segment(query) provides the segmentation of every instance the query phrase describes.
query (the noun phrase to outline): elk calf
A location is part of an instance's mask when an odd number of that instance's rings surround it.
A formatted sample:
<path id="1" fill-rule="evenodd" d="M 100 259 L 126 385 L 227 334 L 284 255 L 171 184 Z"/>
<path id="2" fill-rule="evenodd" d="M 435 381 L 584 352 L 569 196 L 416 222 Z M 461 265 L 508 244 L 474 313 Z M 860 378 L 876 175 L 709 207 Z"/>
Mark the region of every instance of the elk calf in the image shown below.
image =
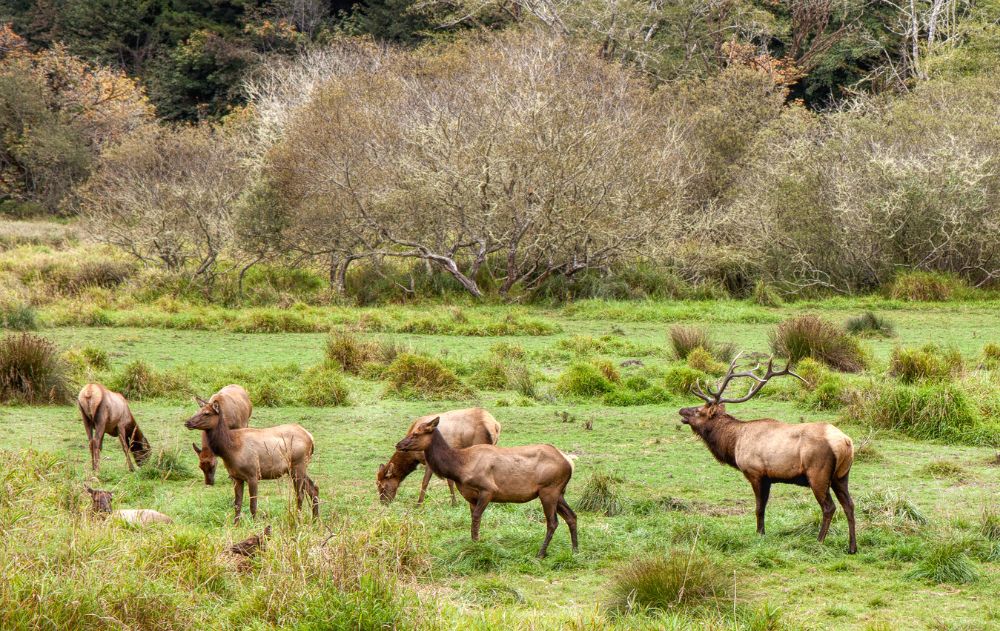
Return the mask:
<path id="1" fill-rule="evenodd" d="M 578 548 L 576 516 L 565 500 L 564 493 L 573 472 L 573 464 L 570 458 L 551 445 L 535 445 L 507 448 L 502 448 L 491 445 L 475 445 L 461 450 L 451 447 L 438 428 L 440 418 L 436 418 L 418 423 L 395 447 L 401 451 L 423 451 L 428 465 L 436 473 L 454 482 L 462 495 L 469 503 L 472 516 L 471 535 L 473 541 L 478 541 L 481 516 L 490 502 L 513 503 L 525 503 L 537 498 L 541 501 L 547 524 L 546 536 L 537 556 L 543 558 L 558 523 L 557 512 L 566 522 L 570 530 L 573 552 Z"/>
<path id="2" fill-rule="evenodd" d="M 438 428 L 451 447 L 464 448 L 477 444 L 496 444 L 501 430 L 500 425 L 490 413 L 481 408 L 471 408 L 420 417 L 411 423 L 408 434 L 419 424 L 437 417 L 441 419 Z M 425 469 L 417 504 L 422 504 L 433 471 L 427 465 L 424 452 L 402 451 L 397 450 L 386 464 L 379 464 L 376 476 L 376 484 L 381 502 L 387 504 L 394 500 L 401 482 L 419 465 L 423 464 Z M 447 480 L 451 494 L 451 505 L 456 505 L 454 482 Z"/>
<path id="3" fill-rule="evenodd" d="M 314 450 L 314 442 L 311 434 L 296 423 L 261 429 L 254 428 L 230 429 L 225 409 L 219 401 L 209 402 L 184 424 L 186 428 L 205 432 L 209 446 L 221 458 L 234 484 L 234 502 L 235 514 L 234 523 L 238 524 L 241 518 L 244 484 L 249 487 L 251 515 L 256 518 L 259 480 L 278 479 L 289 473 L 293 479 L 298 509 L 301 510 L 304 495 L 311 497 L 313 516 L 318 518 L 319 510 L 318 487 L 307 475 L 307 468 Z"/>
<path id="4" fill-rule="evenodd" d="M 854 504 L 848 489 L 848 479 L 854 456 L 853 444 L 848 436 L 832 425 L 823 423 L 786 424 L 773 419 L 763 419 L 743 422 L 726 413 L 725 403 L 740 403 L 749 400 L 773 377 L 784 375 L 799 377 L 786 368 L 780 371 L 773 371 L 773 358 L 769 360 L 765 374 L 761 376 L 755 372 L 759 365 L 748 371 L 736 372 L 737 355 L 715 392 L 710 389 L 707 396 L 698 385 L 692 392 L 704 401 L 705 405 L 678 410 L 684 422 L 703 440 L 716 459 L 741 471 L 752 486 L 756 499 L 757 533 L 763 535 L 765 510 L 772 483 L 786 483 L 810 487 L 824 514 L 817 540 L 824 541 L 836 508 L 829 492 L 831 488 L 842 506 L 849 524 L 849 554 L 856 553 Z M 746 396 L 733 399 L 722 398 L 724 391 L 733 378 L 748 378 L 754 381 Z"/>
<path id="5" fill-rule="evenodd" d="M 99 515 L 109 516 L 114 519 L 133 524 L 146 525 L 153 523 L 173 523 L 172 519 L 166 515 L 157 511 L 149 509 L 122 509 L 112 511 L 111 504 L 113 496 L 110 491 L 93 489 L 86 485 L 86 489 L 92 498 L 92 510 Z"/>

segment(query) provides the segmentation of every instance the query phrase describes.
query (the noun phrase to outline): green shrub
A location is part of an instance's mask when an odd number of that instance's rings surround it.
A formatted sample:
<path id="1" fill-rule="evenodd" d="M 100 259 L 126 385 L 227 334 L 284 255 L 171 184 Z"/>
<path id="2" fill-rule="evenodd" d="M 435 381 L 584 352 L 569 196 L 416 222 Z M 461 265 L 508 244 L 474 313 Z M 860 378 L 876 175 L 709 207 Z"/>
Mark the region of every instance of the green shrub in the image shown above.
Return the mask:
<path id="1" fill-rule="evenodd" d="M 793 365 L 810 356 L 834 369 L 846 372 L 859 372 L 864 369 L 867 363 L 863 350 L 857 340 L 841 330 L 835 325 L 814 315 L 803 315 L 786 320 L 778 325 L 770 337 L 770 345 L 776 355 L 787 358 Z"/>
<path id="2" fill-rule="evenodd" d="M 1000 344 L 993 343 L 991 342 L 984 345 L 982 352 L 983 359 L 982 363 L 982 367 L 992 370 L 1000 368 Z"/>
<path id="3" fill-rule="evenodd" d="M 624 503 L 621 496 L 620 486 L 623 479 L 606 473 L 598 471 L 591 475 L 584 488 L 577 506 L 578 510 L 590 512 L 599 512 L 612 517 L 622 512 Z"/>
<path id="4" fill-rule="evenodd" d="M 841 408 L 845 403 L 845 390 L 843 382 L 834 375 L 827 375 L 813 390 L 808 399 L 808 403 L 812 408 L 820 410 L 833 410 Z"/>
<path id="5" fill-rule="evenodd" d="M 301 399 L 306 405 L 318 407 L 331 406 L 344 406 L 349 404 L 348 390 L 339 366 L 321 365 L 306 370 L 302 376 L 302 392 Z"/>
<path id="6" fill-rule="evenodd" d="M 620 373 L 611 361 L 606 359 L 597 359 L 592 362 L 605 377 L 609 381 L 613 383 L 620 383 L 621 379 Z"/>
<path id="7" fill-rule="evenodd" d="M 573 396 L 592 397 L 604 394 L 614 390 L 614 386 L 598 367 L 589 363 L 578 362 L 572 365 L 558 377 L 556 388 L 561 394 Z"/>
<path id="8" fill-rule="evenodd" d="M 700 347 L 696 347 L 687 355 L 686 362 L 690 368 L 709 374 L 720 374 L 727 368 L 722 364 L 715 360 L 710 352 L 704 348 Z"/>
<path id="9" fill-rule="evenodd" d="M 983 508 L 980 518 L 980 534 L 989 541 L 994 542 L 1000 542 L 1000 515 L 995 506 L 989 505 Z"/>
<path id="10" fill-rule="evenodd" d="M 894 279 L 888 290 L 889 296 L 897 300 L 916 301 L 946 301 L 953 298 L 960 298 L 969 291 L 968 285 L 957 276 L 938 272 L 912 271 L 900 274 Z"/>
<path id="11" fill-rule="evenodd" d="M 405 353 L 395 358 L 386 371 L 389 391 L 405 398 L 425 399 L 456 398 L 468 395 L 470 391 L 449 368 L 436 359 L 417 354 Z"/>
<path id="12" fill-rule="evenodd" d="M 14 303 L 0 306 L 0 328 L 5 328 L 16 331 L 26 331 L 38 329 L 37 311 L 31 305 L 23 303 Z"/>
<path id="13" fill-rule="evenodd" d="M 354 374 L 359 374 L 367 363 L 372 362 L 372 348 L 369 342 L 361 340 L 355 335 L 342 332 L 333 332 L 327 337 L 325 355 L 328 360 L 337 363 L 344 371 Z"/>
<path id="14" fill-rule="evenodd" d="M 894 325 L 888 319 L 878 315 L 871 311 L 866 311 L 860 315 L 852 317 L 847 320 L 845 327 L 848 332 L 863 337 L 892 337 L 895 333 Z"/>
<path id="15" fill-rule="evenodd" d="M 63 403 L 72 400 L 66 376 L 67 368 L 54 344 L 45 338 L 30 333 L 8 334 L 0 340 L 0 403 Z"/>
<path id="16" fill-rule="evenodd" d="M 889 373 L 898 378 L 904 383 L 910 384 L 922 381 L 944 381 L 961 374 L 963 365 L 962 358 L 958 350 L 953 348 L 943 348 L 935 344 L 928 344 L 918 348 L 907 348 L 897 347 L 893 350 L 890 361 Z"/>
<path id="17" fill-rule="evenodd" d="M 964 584 L 976 582 L 980 576 L 979 572 L 974 564 L 968 557 L 962 545 L 948 541 L 934 544 L 913 570 L 907 574 L 907 578 L 923 580 L 937 584 L 941 583 Z"/>
<path id="18" fill-rule="evenodd" d="M 615 407 L 624 407 L 646 405 L 653 405 L 671 402 L 673 398 L 670 393 L 663 388 L 655 386 L 649 386 L 649 387 L 637 390 L 624 387 L 615 389 L 615 390 L 604 395 L 603 401 L 605 405 Z"/>
<path id="19" fill-rule="evenodd" d="M 183 397 L 191 392 L 191 386 L 184 375 L 177 373 L 154 371 L 146 362 L 137 359 L 126 365 L 121 372 L 114 376 L 108 385 L 111 389 L 121 393 L 128 399 L 140 400 L 164 397 Z"/>
<path id="20" fill-rule="evenodd" d="M 804 380 L 796 382 L 808 390 L 812 390 L 819 386 L 822 381 L 827 378 L 830 373 L 824 364 L 810 357 L 807 357 L 798 362 L 795 368 L 795 372 Z"/>
<path id="21" fill-rule="evenodd" d="M 609 610 L 620 615 L 645 612 L 661 612 L 679 608 L 687 608 L 726 600 L 730 597 L 732 580 L 723 566 L 694 551 L 681 551 L 675 550 L 669 556 L 635 559 L 624 568 L 612 583 Z"/>
<path id="22" fill-rule="evenodd" d="M 677 359 L 685 360 L 691 352 L 698 348 L 705 349 L 711 348 L 712 344 L 707 330 L 697 326 L 676 325 L 670 328 L 669 335 L 671 345 Z"/>
<path id="23" fill-rule="evenodd" d="M 686 366 L 679 366 L 669 369 L 665 376 L 664 381 L 666 390 L 675 394 L 688 395 L 696 384 L 700 381 L 703 385 L 707 384 L 711 381 L 711 377 L 702 371 Z"/>
<path id="24" fill-rule="evenodd" d="M 766 307 L 780 307 L 784 302 L 781 296 L 777 290 L 762 280 L 758 280 L 754 286 L 750 299 L 755 304 Z"/>

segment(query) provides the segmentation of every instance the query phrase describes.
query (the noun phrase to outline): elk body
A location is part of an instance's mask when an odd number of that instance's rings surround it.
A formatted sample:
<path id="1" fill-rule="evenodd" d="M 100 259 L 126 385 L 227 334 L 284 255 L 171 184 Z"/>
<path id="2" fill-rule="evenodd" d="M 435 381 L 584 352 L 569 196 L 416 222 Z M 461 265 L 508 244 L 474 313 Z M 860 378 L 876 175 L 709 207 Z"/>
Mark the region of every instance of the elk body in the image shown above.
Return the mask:
<path id="1" fill-rule="evenodd" d="M 225 414 L 225 410 L 219 401 L 207 403 L 184 424 L 188 429 L 205 431 L 210 448 L 221 458 L 234 484 L 235 524 L 240 522 L 243 501 L 244 485 L 249 486 L 251 515 L 256 518 L 259 480 L 274 480 L 290 474 L 293 479 L 298 509 L 301 510 L 303 498 L 307 495 L 311 498 L 313 516 L 318 517 L 319 510 L 318 487 L 307 475 L 307 468 L 314 450 L 314 442 L 311 434 L 296 423 L 261 429 L 253 428 L 230 429 Z"/>
<path id="2" fill-rule="evenodd" d="M 856 553 L 854 504 L 848 489 L 848 481 L 854 455 L 853 444 L 848 436 L 832 425 L 825 423 L 788 424 L 772 419 L 741 421 L 726 413 L 725 404 L 745 402 L 754 396 L 771 378 L 781 375 L 797 376 L 788 369 L 773 371 L 773 359 L 768 362 L 766 373 L 760 377 L 754 370 L 735 372 L 738 355 L 715 392 L 710 389 L 707 396 L 699 387 L 693 392 L 706 403 L 701 406 L 684 408 L 679 411 L 682 418 L 703 441 L 716 459 L 741 471 L 753 488 L 756 500 L 757 533 L 763 535 L 765 511 L 772 483 L 786 483 L 810 487 L 822 510 L 822 521 L 817 540 L 824 541 L 836 508 L 830 496 L 831 488 L 842 507 L 849 523 L 849 553 Z M 750 377 L 754 382 L 746 396 L 734 399 L 723 398 L 724 390 L 733 378 Z"/>
<path id="3" fill-rule="evenodd" d="M 482 408 L 469 408 L 420 417 L 411 424 L 408 430 L 408 436 L 419 424 L 437 418 L 441 419 L 437 428 L 449 445 L 455 448 L 464 448 L 479 444 L 494 445 L 498 442 L 501 426 L 491 414 Z M 422 504 L 433 471 L 427 464 L 424 453 L 419 451 L 405 451 L 397 450 L 386 464 L 380 464 L 377 471 L 376 482 L 380 500 L 384 503 L 390 503 L 395 497 L 401 482 L 421 464 L 426 466 L 417 503 Z M 456 505 L 454 481 L 448 479 L 452 506 Z"/>
<path id="4" fill-rule="evenodd" d="M 109 390 L 101 384 L 92 383 L 84 386 L 79 393 L 77 401 L 87 435 L 92 461 L 92 468 L 95 474 L 99 471 L 100 455 L 103 445 L 104 434 L 108 434 L 118 438 L 124 452 L 129 471 L 134 471 L 132 460 L 140 466 L 148 459 L 151 449 L 148 441 L 140 430 L 123 395 Z"/>
<path id="5" fill-rule="evenodd" d="M 194 397 L 201 407 L 217 402 L 225 413 L 225 418 L 230 429 L 247 428 L 252 411 L 252 405 L 248 394 L 244 388 L 238 385 L 232 384 L 222 388 L 207 401 L 198 397 Z M 199 467 L 203 472 L 206 485 L 214 485 L 217 462 L 217 457 L 208 443 L 207 432 L 203 432 L 201 448 L 195 443 L 191 444 L 199 459 Z"/>
<path id="6" fill-rule="evenodd" d="M 96 514 L 105 516 L 131 524 L 146 525 L 154 523 L 173 523 L 172 519 L 166 515 L 157 511 L 149 509 L 122 509 L 113 511 L 111 507 L 112 493 L 106 490 L 95 490 L 86 485 L 86 489 L 92 498 L 92 509 Z"/>
<path id="7" fill-rule="evenodd" d="M 541 501 L 547 524 L 546 536 L 537 556 L 543 558 L 558 523 L 557 514 L 565 520 L 570 531 L 573 551 L 577 550 L 576 516 L 563 496 L 573 473 L 573 463 L 569 457 L 551 445 L 534 445 L 506 448 L 489 445 L 476 445 L 462 449 L 452 448 L 438 428 L 440 420 L 436 417 L 428 421 L 419 422 L 395 448 L 401 451 L 423 451 L 428 465 L 434 472 L 454 482 L 462 495 L 469 503 L 472 517 L 471 534 L 472 541 L 478 541 L 481 516 L 490 502 L 513 503 L 525 503 L 537 498 Z"/>

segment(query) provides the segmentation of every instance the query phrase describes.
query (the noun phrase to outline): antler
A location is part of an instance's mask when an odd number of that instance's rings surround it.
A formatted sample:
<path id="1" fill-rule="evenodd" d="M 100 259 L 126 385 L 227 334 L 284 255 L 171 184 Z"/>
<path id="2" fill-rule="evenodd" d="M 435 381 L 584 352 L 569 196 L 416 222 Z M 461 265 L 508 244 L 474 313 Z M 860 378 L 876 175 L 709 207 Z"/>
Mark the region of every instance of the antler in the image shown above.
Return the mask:
<path id="1" fill-rule="evenodd" d="M 694 394 L 709 404 L 730 403 L 739 403 L 746 402 L 758 393 L 770 379 L 774 377 L 788 375 L 793 376 L 800 380 L 805 381 L 802 377 L 791 371 L 791 363 L 786 364 L 784 369 L 775 372 L 773 367 L 774 357 L 769 357 L 766 372 L 762 377 L 754 372 L 760 368 L 760 362 L 755 363 L 751 370 L 736 372 L 736 365 L 742 353 L 738 353 L 731 362 L 728 370 L 715 391 L 708 387 L 709 396 L 702 391 L 699 381 L 692 390 Z M 725 390 L 734 378 L 751 378 L 754 382 L 745 396 L 734 399 L 722 398 Z"/>

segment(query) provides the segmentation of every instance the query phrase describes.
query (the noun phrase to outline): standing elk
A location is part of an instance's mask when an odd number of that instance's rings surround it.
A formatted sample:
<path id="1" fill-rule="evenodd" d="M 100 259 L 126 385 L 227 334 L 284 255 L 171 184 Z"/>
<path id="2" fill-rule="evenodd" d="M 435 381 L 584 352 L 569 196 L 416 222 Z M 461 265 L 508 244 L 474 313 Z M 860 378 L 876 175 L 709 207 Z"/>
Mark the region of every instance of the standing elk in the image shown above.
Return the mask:
<path id="1" fill-rule="evenodd" d="M 464 448 L 479 444 L 494 445 L 498 442 L 501 426 L 491 414 L 482 408 L 471 408 L 424 416 L 413 421 L 408 430 L 408 435 L 419 424 L 437 417 L 440 418 L 438 429 L 450 445 L 455 448 Z M 402 481 L 421 464 L 426 466 L 417 503 L 422 505 L 433 470 L 427 465 L 424 453 L 397 450 L 386 464 L 379 464 L 376 476 L 376 483 L 380 499 L 384 505 L 392 502 Z M 452 507 L 457 505 L 454 482 L 448 479 Z"/>
<path id="2" fill-rule="evenodd" d="M 170 517 L 157 511 L 149 509 L 123 509 L 111 511 L 112 494 L 110 491 L 93 489 L 88 486 L 84 486 L 92 498 L 92 509 L 96 514 L 132 524 L 145 525 L 153 523 L 174 523 Z"/>
<path id="3" fill-rule="evenodd" d="M 238 385 L 232 384 L 224 387 L 212 396 L 208 401 L 196 396 L 195 399 L 201 408 L 217 401 L 225 413 L 225 417 L 229 428 L 234 429 L 247 428 L 252 411 L 252 405 L 248 394 L 244 388 Z M 202 432 L 202 444 L 200 448 L 196 443 L 192 443 L 193 448 L 199 459 L 199 467 L 203 472 L 206 485 L 214 485 L 217 466 L 217 457 L 208 443 L 207 432 Z"/>
<path id="4" fill-rule="evenodd" d="M 208 402 L 184 424 L 187 429 L 205 431 L 209 447 L 221 458 L 234 484 L 235 525 L 240 521 L 243 501 L 244 483 L 249 487 L 251 516 L 256 518 L 259 481 L 277 479 L 289 473 L 293 479 L 298 510 L 301 510 L 304 495 L 311 497 L 313 517 L 318 517 L 319 511 L 318 486 L 307 476 L 307 468 L 314 450 L 313 436 L 298 424 L 289 424 L 260 429 L 254 428 L 230 429 L 225 409 L 219 401 Z"/>
<path id="5" fill-rule="evenodd" d="M 541 501 L 547 524 L 546 536 L 538 554 L 539 559 L 545 557 L 547 548 L 558 524 L 557 513 L 566 521 L 570 531 L 573 551 L 578 549 L 576 516 L 565 500 L 564 494 L 574 469 L 571 458 L 551 445 L 534 445 L 506 448 L 482 444 L 460 449 L 451 447 L 438 428 L 440 419 L 436 417 L 431 420 L 418 423 L 395 447 L 401 451 L 423 451 L 428 465 L 436 473 L 454 482 L 462 496 L 469 502 L 472 517 L 471 534 L 472 541 L 478 541 L 481 516 L 490 502 L 511 503 L 525 503 L 537 498 Z"/>
<path id="6" fill-rule="evenodd" d="M 149 458 L 151 451 L 150 444 L 138 427 L 124 396 L 118 393 L 111 391 L 101 384 L 91 383 L 84 386 L 79 393 L 77 401 L 87 434 L 92 463 L 92 468 L 95 474 L 99 473 L 100 453 L 103 447 L 103 438 L 106 433 L 118 438 L 124 452 L 129 471 L 134 471 L 132 458 L 139 467 Z"/>
<path id="7" fill-rule="evenodd" d="M 854 504 L 848 489 L 848 479 L 854 456 L 852 439 L 829 423 L 788 424 L 769 418 L 743 422 L 728 414 L 725 409 L 725 403 L 741 403 L 753 398 L 772 377 L 789 375 L 802 379 L 787 367 L 777 372 L 773 368 L 773 358 L 769 359 L 765 374 L 758 376 L 759 363 L 749 370 L 736 373 L 737 355 L 715 391 L 708 387 L 709 394 L 704 394 L 699 383 L 691 392 L 706 402 L 701 406 L 679 409 L 682 420 L 703 440 L 716 459 L 741 471 L 753 488 L 756 500 L 757 533 L 763 536 L 765 511 L 772 483 L 788 483 L 811 488 L 824 514 L 817 541 L 824 542 L 836 507 L 829 493 L 831 486 L 844 511 L 849 525 L 849 554 L 856 553 Z M 723 398 L 724 391 L 734 378 L 749 378 L 754 382 L 745 396 L 731 399 Z"/>

